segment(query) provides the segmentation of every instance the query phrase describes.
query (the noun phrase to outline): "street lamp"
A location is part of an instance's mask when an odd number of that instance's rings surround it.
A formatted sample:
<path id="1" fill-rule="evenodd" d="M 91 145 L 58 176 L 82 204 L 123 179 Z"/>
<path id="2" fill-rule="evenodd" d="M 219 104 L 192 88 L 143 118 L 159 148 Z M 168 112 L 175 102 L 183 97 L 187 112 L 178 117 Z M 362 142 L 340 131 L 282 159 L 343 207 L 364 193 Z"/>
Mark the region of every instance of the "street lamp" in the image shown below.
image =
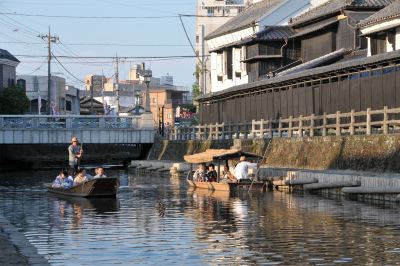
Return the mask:
<path id="1" fill-rule="evenodd" d="M 135 115 L 139 115 L 139 102 L 141 94 L 141 91 L 139 90 L 135 90 L 136 104 L 136 110 Z"/>
<path id="2" fill-rule="evenodd" d="M 146 73 L 144 76 L 144 81 L 146 85 L 146 100 L 145 111 L 146 113 L 150 113 L 151 112 L 150 107 L 150 99 L 149 88 L 149 84 L 151 80 L 152 75 L 150 73 Z"/>

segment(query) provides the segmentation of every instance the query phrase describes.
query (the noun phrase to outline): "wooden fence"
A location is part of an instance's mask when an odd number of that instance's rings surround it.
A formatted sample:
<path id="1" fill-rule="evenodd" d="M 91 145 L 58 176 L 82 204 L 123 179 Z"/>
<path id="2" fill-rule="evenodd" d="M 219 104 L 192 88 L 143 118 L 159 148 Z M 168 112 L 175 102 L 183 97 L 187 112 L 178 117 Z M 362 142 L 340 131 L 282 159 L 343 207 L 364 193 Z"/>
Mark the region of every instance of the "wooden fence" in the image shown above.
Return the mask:
<path id="1" fill-rule="evenodd" d="M 397 132 L 395 127 L 400 124 L 400 120 L 390 119 L 390 114 L 400 114 L 400 108 L 395 108 L 389 109 L 385 106 L 383 110 L 372 110 L 369 108 L 365 111 L 356 112 L 354 109 L 349 113 L 344 113 L 338 112 L 334 114 L 324 114 L 320 116 L 313 115 L 305 117 L 301 116 L 297 118 L 290 117 L 286 119 L 281 118 L 277 120 L 248 121 L 241 123 L 218 124 L 172 127 L 167 133 L 166 138 L 172 140 L 192 140 L 197 139 L 201 140 L 212 139 L 234 139 L 288 137 L 309 137 L 334 135 L 338 136 L 343 135 L 350 135 L 363 134 L 370 135 L 374 133 L 386 134 Z"/>

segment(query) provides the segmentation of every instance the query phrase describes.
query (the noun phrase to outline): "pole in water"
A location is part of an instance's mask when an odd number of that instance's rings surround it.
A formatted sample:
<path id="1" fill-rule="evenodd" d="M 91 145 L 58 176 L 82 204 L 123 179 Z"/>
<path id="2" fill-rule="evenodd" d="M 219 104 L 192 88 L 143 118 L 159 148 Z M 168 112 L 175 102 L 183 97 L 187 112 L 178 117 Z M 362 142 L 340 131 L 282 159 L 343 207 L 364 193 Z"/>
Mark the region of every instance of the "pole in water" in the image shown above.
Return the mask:
<path id="1" fill-rule="evenodd" d="M 260 161 L 260 159 L 257 167 L 256 174 L 252 180 L 251 184 L 248 191 L 248 195 L 250 193 L 254 180 L 255 179 L 257 178 L 258 180 L 259 169 L 261 164 Z M 265 158 L 266 153 L 269 148 L 269 146 L 271 142 L 272 138 L 271 140 L 271 137 L 268 143 L 267 147 L 261 160 L 262 163 L 262 159 Z"/>

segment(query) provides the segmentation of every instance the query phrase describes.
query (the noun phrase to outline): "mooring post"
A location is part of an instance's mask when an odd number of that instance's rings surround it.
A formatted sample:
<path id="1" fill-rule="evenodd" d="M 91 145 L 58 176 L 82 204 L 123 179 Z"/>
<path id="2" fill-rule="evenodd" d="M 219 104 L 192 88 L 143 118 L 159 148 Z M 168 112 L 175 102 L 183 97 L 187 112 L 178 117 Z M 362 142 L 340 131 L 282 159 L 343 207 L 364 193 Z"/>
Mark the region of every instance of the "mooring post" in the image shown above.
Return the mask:
<path id="1" fill-rule="evenodd" d="M 367 123 L 366 127 L 367 125 L 366 132 L 367 130 L 366 134 L 368 135 L 371 135 L 371 116 L 370 111 L 371 113 L 371 108 L 367 108 Z"/>
<path id="2" fill-rule="evenodd" d="M 342 112 L 338 111 L 336 113 L 336 136 L 340 136 L 341 135 L 341 131 L 340 122 L 341 124 L 340 113 Z"/>
<path id="3" fill-rule="evenodd" d="M 354 135 L 355 133 L 355 129 L 354 125 L 355 121 L 355 114 L 354 116 L 355 111 L 353 108 L 351 111 L 351 115 L 350 130 L 350 135 Z"/>
<path id="4" fill-rule="evenodd" d="M 383 130 L 385 135 L 389 134 L 388 133 L 388 111 L 387 113 L 388 109 L 387 111 L 388 107 L 386 106 L 384 106 L 384 110 L 383 125 Z"/>

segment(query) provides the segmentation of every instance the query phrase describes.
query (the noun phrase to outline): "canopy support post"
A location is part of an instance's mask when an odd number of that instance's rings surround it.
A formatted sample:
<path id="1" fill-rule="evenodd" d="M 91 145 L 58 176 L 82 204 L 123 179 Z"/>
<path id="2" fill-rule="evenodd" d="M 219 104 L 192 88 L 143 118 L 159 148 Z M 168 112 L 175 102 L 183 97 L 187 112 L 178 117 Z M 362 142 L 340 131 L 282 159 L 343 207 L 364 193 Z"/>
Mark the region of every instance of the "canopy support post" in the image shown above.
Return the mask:
<path id="1" fill-rule="evenodd" d="M 218 160 L 218 165 L 217 180 L 218 184 L 220 181 L 220 169 L 221 171 L 220 166 L 220 160 Z"/>

